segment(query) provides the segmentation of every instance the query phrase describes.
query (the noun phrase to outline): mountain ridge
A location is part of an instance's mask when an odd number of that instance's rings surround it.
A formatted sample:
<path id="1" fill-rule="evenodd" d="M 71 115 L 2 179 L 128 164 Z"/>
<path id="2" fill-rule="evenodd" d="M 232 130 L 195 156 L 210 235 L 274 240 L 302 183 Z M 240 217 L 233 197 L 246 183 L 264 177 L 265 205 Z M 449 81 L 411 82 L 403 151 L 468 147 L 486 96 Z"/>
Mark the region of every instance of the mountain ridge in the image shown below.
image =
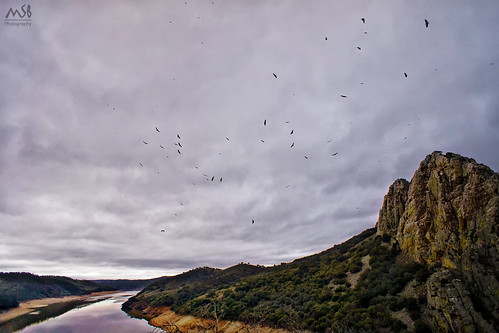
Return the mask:
<path id="1" fill-rule="evenodd" d="M 150 286 L 124 304 L 123 309 L 131 315 L 149 319 L 159 315 L 151 310 L 166 306 L 179 313 L 247 322 L 259 322 L 268 326 L 284 328 L 290 331 L 309 330 L 318 332 L 335 331 L 413 331 L 472 332 L 495 331 L 498 326 L 497 249 L 499 198 L 497 173 L 472 159 L 455 154 L 435 151 L 423 160 L 411 180 L 397 179 L 390 187 L 384 199 L 375 228 L 370 229 L 341 244 L 317 254 L 275 267 L 263 268 L 261 272 L 216 284 L 199 288 L 200 282 L 170 288 L 153 290 Z M 182 273 L 175 278 L 182 279 Z"/>

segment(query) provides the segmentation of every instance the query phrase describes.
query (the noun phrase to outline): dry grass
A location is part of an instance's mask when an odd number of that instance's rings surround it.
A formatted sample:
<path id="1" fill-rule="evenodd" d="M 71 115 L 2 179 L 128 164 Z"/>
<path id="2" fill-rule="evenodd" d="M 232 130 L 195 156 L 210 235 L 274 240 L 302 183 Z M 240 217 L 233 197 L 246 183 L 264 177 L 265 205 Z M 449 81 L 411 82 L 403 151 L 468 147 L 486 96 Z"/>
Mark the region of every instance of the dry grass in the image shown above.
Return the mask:
<path id="1" fill-rule="evenodd" d="M 170 332 L 188 332 L 192 333 L 205 332 L 232 333 L 244 332 L 275 333 L 288 333 L 289 331 L 282 329 L 278 329 L 257 325 L 246 324 L 238 321 L 232 321 L 209 319 L 191 316 L 180 315 L 174 312 L 168 307 L 164 307 L 160 308 L 155 308 L 150 312 L 156 314 L 149 321 L 150 324 Z M 144 312 L 148 313 L 148 308 Z"/>
<path id="2" fill-rule="evenodd" d="M 362 265 L 362 269 L 358 272 L 356 273 L 347 272 L 347 281 L 351 284 L 351 288 L 355 287 L 361 274 L 366 270 L 370 268 L 369 259 L 370 261 L 370 255 L 367 255 L 361 258 Z"/>

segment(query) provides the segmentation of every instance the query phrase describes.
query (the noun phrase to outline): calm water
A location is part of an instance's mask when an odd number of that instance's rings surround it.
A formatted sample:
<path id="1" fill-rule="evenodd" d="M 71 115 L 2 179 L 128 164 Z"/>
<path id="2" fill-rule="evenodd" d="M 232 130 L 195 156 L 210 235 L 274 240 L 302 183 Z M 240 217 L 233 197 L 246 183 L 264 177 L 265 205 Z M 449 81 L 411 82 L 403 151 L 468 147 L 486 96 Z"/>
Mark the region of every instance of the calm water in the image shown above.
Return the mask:
<path id="1" fill-rule="evenodd" d="M 126 313 L 121 310 L 121 305 L 130 297 L 138 293 L 134 291 L 132 292 L 124 292 L 107 295 L 94 298 L 98 302 L 83 304 L 73 304 L 69 311 L 59 315 L 60 309 L 56 309 L 53 313 L 49 313 L 29 314 L 24 316 L 29 316 L 38 317 L 42 315 L 46 318 L 38 318 L 38 320 L 46 320 L 41 322 L 32 324 L 20 331 L 24 333 L 57 332 L 82 332 L 95 333 L 100 332 L 113 333 L 118 332 L 122 333 L 126 332 L 141 333 L 152 332 L 155 328 L 149 325 L 146 321 L 129 317 Z M 58 317 L 49 318 L 56 314 Z"/>

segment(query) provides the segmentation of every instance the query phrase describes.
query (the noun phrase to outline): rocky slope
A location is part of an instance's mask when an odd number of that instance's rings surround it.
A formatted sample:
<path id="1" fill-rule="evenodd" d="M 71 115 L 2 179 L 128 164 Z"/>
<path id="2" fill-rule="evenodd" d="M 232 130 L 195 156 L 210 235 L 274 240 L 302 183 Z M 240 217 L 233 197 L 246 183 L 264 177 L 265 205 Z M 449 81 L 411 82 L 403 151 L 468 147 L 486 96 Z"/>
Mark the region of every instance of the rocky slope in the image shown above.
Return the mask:
<path id="1" fill-rule="evenodd" d="M 475 160 L 451 153 L 433 152 L 424 159 L 415 173 L 410 183 L 402 179 L 396 180 L 385 197 L 377 225 L 379 235 L 390 235 L 403 251 L 419 263 L 425 263 L 436 272 L 427 281 L 427 299 L 434 325 L 438 330 L 463 332 L 478 331 L 492 331 L 499 323 L 498 242 L 499 215 L 498 174 L 486 166 L 476 163 Z"/>

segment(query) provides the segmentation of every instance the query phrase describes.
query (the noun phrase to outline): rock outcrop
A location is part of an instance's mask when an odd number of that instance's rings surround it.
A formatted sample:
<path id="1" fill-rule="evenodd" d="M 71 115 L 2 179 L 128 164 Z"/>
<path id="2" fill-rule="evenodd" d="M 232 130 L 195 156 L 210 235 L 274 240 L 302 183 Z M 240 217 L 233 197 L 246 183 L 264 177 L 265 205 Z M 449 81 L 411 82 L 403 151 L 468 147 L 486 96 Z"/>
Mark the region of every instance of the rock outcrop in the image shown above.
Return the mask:
<path id="1" fill-rule="evenodd" d="M 409 188 L 409 182 L 406 180 L 401 178 L 396 180 L 389 188 L 387 195 L 385 195 L 382 207 L 379 214 L 378 229 L 378 234 L 383 235 L 383 234 L 396 235 L 398 230 L 399 222 L 405 210 L 405 206 L 407 201 Z"/>
<path id="2" fill-rule="evenodd" d="M 433 323 L 438 330 L 466 332 L 487 330 L 499 325 L 499 298 L 498 267 L 499 213 L 498 174 L 472 159 L 451 153 L 433 152 L 424 159 L 415 173 L 410 183 L 400 179 L 394 182 L 384 200 L 377 224 L 378 234 L 392 236 L 403 251 L 418 262 L 426 264 L 436 272 L 428 282 L 428 304 L 432 304 L 435 309 Z M 456 283 L 447 283 L 441 276 L 445 271 L 454 276 Z"/>

